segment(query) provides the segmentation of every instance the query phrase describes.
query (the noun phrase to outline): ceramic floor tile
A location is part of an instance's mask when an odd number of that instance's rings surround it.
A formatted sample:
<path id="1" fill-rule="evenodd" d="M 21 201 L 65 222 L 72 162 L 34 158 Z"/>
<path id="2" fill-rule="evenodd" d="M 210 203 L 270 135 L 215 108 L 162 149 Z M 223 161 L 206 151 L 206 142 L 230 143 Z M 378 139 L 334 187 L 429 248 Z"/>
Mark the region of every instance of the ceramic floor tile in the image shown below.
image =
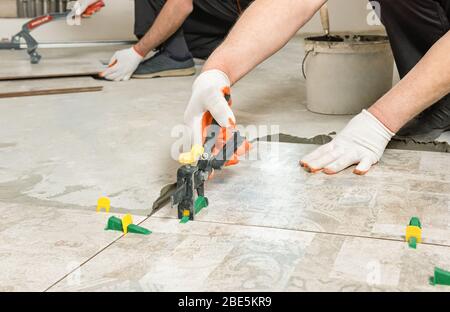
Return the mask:
<path id="1" fill-rule="evenodd" d="M 446 267 L 450 258 L 450 247 L 420 245 L 415 251 L 402 242 L 309 233 L 279 229 L 194 222 L 182 224 L 173 219 L 150 218 L 142 224 L 155 232 L 149 236 L 130 236 L 123 238 L 53 287 L 51 291 L 270 291 L 336 290 L 343 291 L 423 290 L 448 291 L 444 286 L 435 287 L 428 285 L 428 277 L 433 274 L 434 266 Z"/>
<path id="2" fill-rule="evenodd" d="M 448 268 L 450 257 L 449 247 L 421 245 L 416 249 L 409 248 L 406 243 L 401 242 L 320 234 L 316 236 L 307 249 L 305 255 L 295 268 L 286 287 L 286 291 L 384 291 L 450 291 L 447 286 L 430 286 L 428 280 L 434 273 L 434 267 Z"/>
<path id="3" fill-rule="evenodd" d="M 283 288 L 297 262 L 302 256 L 302 252 L 312 240 L 315 234 L 272 229 L 194 222 L 180 225 L 179 220 L 152 218 L 142 224 L 154 232 L 149 236 L 129 236 L 117 242 L 79 270 L 79 285 L 68 286 L 64 280 L 51 290 L 80 290 L 84 291 L 121 290 L 179 291 L 234 290 L 270 290 Z M 110 261 L 113 257 L 116 261 Z"/>
<path id="4" fill-rule="evenodd" d="M 49 287 L 120 236 L 120 232 L 108 231 L 104 230 L 110 214 L 51 208 L 13 204 L 0 207 L 0 261 L 0 290 L 5 291 L 42 291 Z M 139 222 L 141 218 L 135 216 L 135 222 Z"/>
<path id="5" fill-rule="evenodd" d="M 333 278 L 339 278 L 356 282 L 381 285 L 394 287 L 399 284 L 400 277 L 402 256 L 404 248 L 397 241 L 374 240 L 367 244 L 367 241 L 361 238 L 355 238 L 351 239 L 346 239 L 343 244 L 339 253 L 337 254 L 330 277 Z"/>
<path id="6" fill-rule="evenodd" d="M 427 152 L 395 151 L 387 150 L 384 159 L 365 176 L 352 175 L 351 168 L 339 175 L 329 176 L 322 173 L 310 174 L 299 168 L 298 161 L 301 156 L 314 149 L 314 146 L 290 144 L 280 144 L 274 151 L 263 145 L 274 145 L 274 143 L 260 143 L 255 149 L 262 145 L 259 155 L 259 160 L 244 160 L 237 166 L 229 167 L 217 174 L 207 185 L 206 194 L 211 205 L 197 216 L 199 220 L 263 226 L 349 235 L 381 237 L 402 240 L 406 226 L 411 217 L 416 216 L 422 219 L 424 242 L 450 245 L 450 213 L 450 193 L 446 193 L 446 186 L 450 181 L 450 172 L 435 167 L 419 168 L 423 156 L 432 161 L 450 156 Z M 176 210 L 166 207 L 157 215 L 176 217 Z M 432 192 L 432 185 L 437 185 Z"/>

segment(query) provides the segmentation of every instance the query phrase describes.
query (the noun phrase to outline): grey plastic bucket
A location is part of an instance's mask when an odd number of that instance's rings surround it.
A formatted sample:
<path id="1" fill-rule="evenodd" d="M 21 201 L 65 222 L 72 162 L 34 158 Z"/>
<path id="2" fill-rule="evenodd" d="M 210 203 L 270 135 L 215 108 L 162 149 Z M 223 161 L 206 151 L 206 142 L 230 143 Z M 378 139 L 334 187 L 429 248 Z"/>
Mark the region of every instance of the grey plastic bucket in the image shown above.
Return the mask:
<path id="1" fill-rule="evenodd" d="M 384 36 L 346 34 L 348 35 L 311 37 L 305 39 L 305 58 L 303 64 L 303 72 L 306 78 L 307 100 L 307 108 L 313 112 L 325 114 L 355 114 L 370 106 L 392 87 L 394 61 L 388 38 Z"/>

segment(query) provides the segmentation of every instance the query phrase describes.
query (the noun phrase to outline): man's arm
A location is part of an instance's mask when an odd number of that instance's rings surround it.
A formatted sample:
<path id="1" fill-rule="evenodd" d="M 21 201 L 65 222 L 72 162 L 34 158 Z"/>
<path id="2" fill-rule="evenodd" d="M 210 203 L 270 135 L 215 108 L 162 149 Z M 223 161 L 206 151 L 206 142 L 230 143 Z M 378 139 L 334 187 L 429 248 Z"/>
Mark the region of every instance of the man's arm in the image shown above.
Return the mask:
<path id="1" fill-rule="evenodd" d="M 375 103 L 369 110 L 380 121 L 393 132 L 396 132 L 411 119 L 418 114 L 449 93 L 450 93 L 450 32 L 447 32 L 428 52 L 414 68 L 395 86 L 384 96 Z"/>
<path id="2" fill-rule="evenodd" d="M 416 115 L 450 92 L 450 31 L 437 42 L 411 71 L 394 87 L 373 105 L 368 111 L 364 111 L 352 119 L 349 123 L 336 137 L 332 142 L 320 147 L 302 159 L 300 164 L 311 172 L 322 170 L 328 174 L 334 174 L 356 163 L 355 174 L 365 174 L 373 164 L 379 161 L 388 143 L 396 131 Z"/>
<path id="3" fill-rule="evenodd" d="M 192 141 L 193 146 L 202 145 L 203 124 L 201 116 L 208 110 L 221 127 L 235 126 L 235 117 L 223 95 L 228 92 L 229 87 L 241 78 L 255 67 L 284 46 L 296 33 L 320 8 L 327 0 L 255 0 L 245 11 L 223 43 L 214 51 L 203 67 L 203 73 L 194 81 L 192 94 L 184 115 L 184 121 L 191 131 Z"/>
<path id="4" fill-rule="evenodd" d="M 303 25 L 307 23 L 327 0 L 257 0 L 247 8 L 229 34 L 226 39 L 213 53 L 203 67 L 203 71 L 214 69 L 218 69 L 226 74 L 232 85 L 259 64 L 279 50 L 289 41 Z"/>
<path id="5" fill-rule="evenodd" d="M 115 53 L 110 62 L 109 68 L 99 75 L 108 80 L 120 81 L 123 80 L 129 80 L 136 69 L 147 54 L 152 50 L 156 48 L 176 32 L 182 25 L 193 9 L 193 0 L 167 0 L 157 17 L 154 23 L 143 37 L 136 45 L 131 48 L 119 51 Z"/>

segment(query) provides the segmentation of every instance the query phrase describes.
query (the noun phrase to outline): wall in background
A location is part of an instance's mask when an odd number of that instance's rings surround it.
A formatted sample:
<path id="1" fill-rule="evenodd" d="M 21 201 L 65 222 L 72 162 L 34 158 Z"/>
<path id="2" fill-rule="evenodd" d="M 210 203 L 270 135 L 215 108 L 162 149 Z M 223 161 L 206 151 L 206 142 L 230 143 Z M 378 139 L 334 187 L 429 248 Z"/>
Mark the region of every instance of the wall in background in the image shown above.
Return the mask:
<path id="1" fill-rule="evenodd" d="M 371 10 L 371 6 L 367 0 L 329 0 L 328 3 L 329 10 L 331 31 L 340 32 L 350 31 L 359 32 L 367 32 L 384 30 L 384 27 L 380 25 L 369 25 L 367 21 L 369 13 L 372 17 L 375 13 Z M 301 29 L 301 32 L 308 33 L 313 33 L 322 32 L 322 28 L 319 13 L 317 13 L 310 22 Z"/>
<path id="2" fill-rule="evenodd" d="M 16 0 L 0 0 L 0 17 L 17 17 L 17 13 Z"/>
<path id="3" fill-rule="evenodd" d="M 134 19 L 133 15 L 134 5 L 134 0 L 105 0 L 107 6 L 99 13 L 93 17 L 88 19 L 82 19 L 82 26 L 68 26 L 62 21 L 44 26 L 34 32 L 34 36 L 41 42 L 83 41 L 100 40 L 127 40 L 134 39 L 133 32 L 133 27 Z M 367 18 L 369 11 L 367 8 L 367 1 L 361 0 L 329 0 L 331 27 L 333 31 L 375 31 L 383 28 L 380 26 L 370 26 L 367 22 Z M 25 20 L 21 19 L 8 19 L 2 18 L 0 21 L 0 38 L 8 38 L 18 31 Z M 300 31 L 307 33 L 316 33 L 322 31 L 319 15 L 318 14 Z"/>
<path id="4" fill-rule="evenodd" d="M 63 21 L 58 21 L 45 25 L 33 32 L 33 36 L 40 42 L 86 41 L 103 40 L 125 40 L 134 39 L 133 33 L 134 13 L 134 0 L 104 0 L 107 6 L 97 14 L 90 18 L 82 19 L 81 26 L 69 26 Z M 0 38 L 8 38 L 20 30 L 21 26 L 27 19 L 0 19 Z"/>

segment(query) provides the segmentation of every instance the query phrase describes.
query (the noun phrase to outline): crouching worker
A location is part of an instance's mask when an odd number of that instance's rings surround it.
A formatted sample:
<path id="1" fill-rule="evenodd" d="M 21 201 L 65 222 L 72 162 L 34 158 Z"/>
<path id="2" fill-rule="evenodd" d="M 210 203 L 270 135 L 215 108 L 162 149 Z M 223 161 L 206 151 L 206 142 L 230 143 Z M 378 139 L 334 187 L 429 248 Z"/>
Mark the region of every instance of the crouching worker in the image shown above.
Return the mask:
<path id="1" fill-rule="evenodd" d="M 223 40 L 239 17 L 243 10 L 247 8 L 252 1 L 248 0 L 135 0 L 135 27 L 134 32 L 139 41 L 136 45 L 130 48 L 116 52 L 110 62 L 109 68 L 99 75 L 106 79 L 115 81 L 128 80 L 132 77 L 137 78 L 171 77 L 193 75 L 195 71 L 193 57 L 206 59 Z M 76 15 L 81 15 L 87 7 L 99 0 L 78 0 Z M 157 50 L 156 54 L 147 59 L 146 56 L 153 50 Z"/>

